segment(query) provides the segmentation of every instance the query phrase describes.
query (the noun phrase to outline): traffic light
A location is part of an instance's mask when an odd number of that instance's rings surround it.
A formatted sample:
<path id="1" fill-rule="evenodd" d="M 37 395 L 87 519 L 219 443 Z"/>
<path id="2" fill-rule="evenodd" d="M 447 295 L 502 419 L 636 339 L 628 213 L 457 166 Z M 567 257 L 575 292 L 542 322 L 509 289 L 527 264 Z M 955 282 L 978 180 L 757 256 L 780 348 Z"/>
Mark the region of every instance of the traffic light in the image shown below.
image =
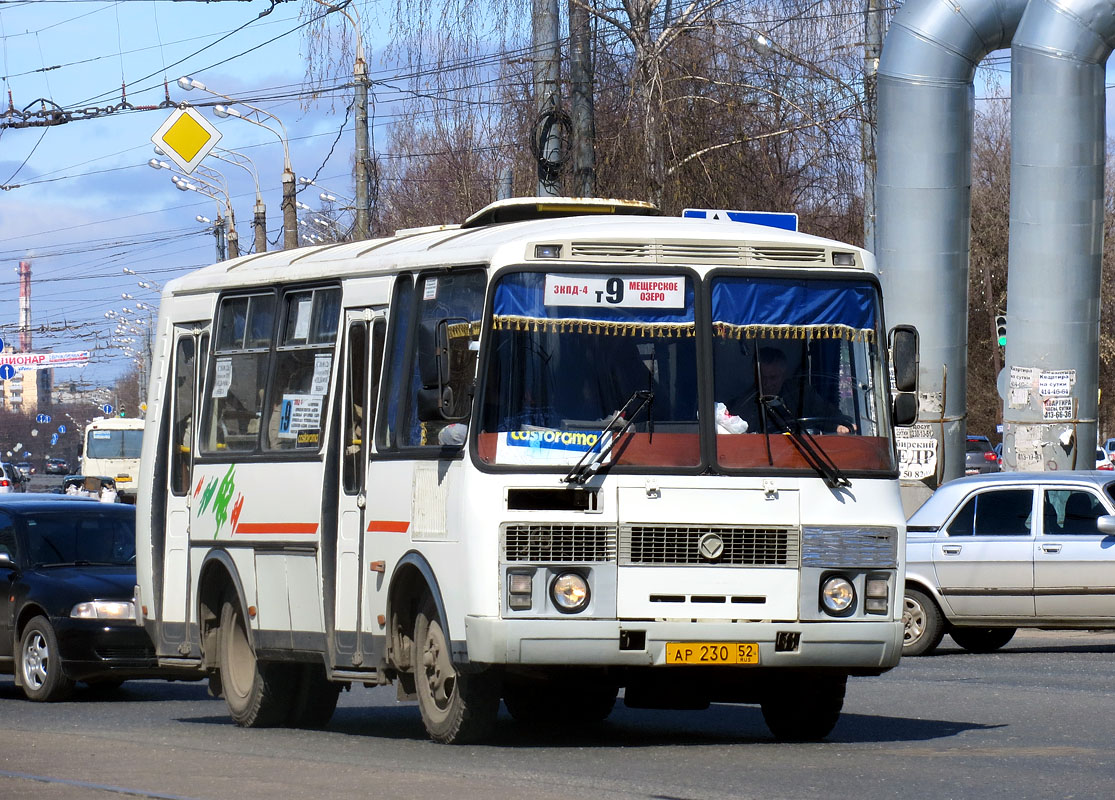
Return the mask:
<path id="1" fill-rule="evenodd" d="M 1000 346 L 1005 346 L 1007 335 L 1006 315 L 997 315 L 995 319 L 997 341 Z"/>

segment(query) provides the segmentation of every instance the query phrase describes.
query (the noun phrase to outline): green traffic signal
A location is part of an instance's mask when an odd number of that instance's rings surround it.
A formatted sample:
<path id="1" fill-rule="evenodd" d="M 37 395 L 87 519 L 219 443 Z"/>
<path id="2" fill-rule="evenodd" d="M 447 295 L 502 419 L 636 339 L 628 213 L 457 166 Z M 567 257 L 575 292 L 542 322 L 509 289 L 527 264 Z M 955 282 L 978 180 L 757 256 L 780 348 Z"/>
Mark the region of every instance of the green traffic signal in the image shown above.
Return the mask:
<path id="1" fill-rule="evenodd" d="M 995 320 L 997 341 L 999 346 L 1005 346 L 1007 335 L 1006 315 L 997 315 Z"/>

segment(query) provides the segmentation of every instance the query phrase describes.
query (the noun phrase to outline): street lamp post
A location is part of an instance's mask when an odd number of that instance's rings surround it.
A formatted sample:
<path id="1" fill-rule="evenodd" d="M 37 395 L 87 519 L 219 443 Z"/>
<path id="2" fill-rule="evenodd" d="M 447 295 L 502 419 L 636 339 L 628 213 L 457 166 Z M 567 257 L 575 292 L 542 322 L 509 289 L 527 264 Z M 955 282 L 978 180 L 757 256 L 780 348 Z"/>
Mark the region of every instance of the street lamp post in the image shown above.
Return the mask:
<path id="1" fill-rule="evenodd" d="M 214 113 L 221 118 L 233 117 L 244 120 L 270 131 L 277 136 L 283 146 L 284 156 L 284 168 L 282 178 L 282 190 L 283 194 L 282 207 L 284 230 L 284 249 L 291 249 L 297 246 L 297 229 L 295 199 L 295 175 L 291 165 L 288 138 L 285 127 L 279 118 L 269 112 L 215 91 L 187 75 L 178 79 L 178 85 L 185 90 L 199 89 L 250 110 L 246 114 L 228 105 L 219 104 L 214 107 Z M 274 128 L 262 121 L 264 117 L 274 120 L 280 130 Z"/>
<path id="2" fill-rule="evenodd" d="M 237 166 L 249 172 L 253 179 L 255 187 L 255 202 L 253 218 L 254 244 L 256 253 L 265 253 L 267 249 L 266 226 L 266 207 L 262 198 L 257 170 L 251 159 L 241 153 L 221 148 L 215 148 L 209 155 L 217 159 Z"/>
<path id="3" fill-rule="evenodd" d="M 355 6 L 347 3 L 337 6 L 321 0 L 314 1 L 332 11 L 339 11 L 352 26 L 356 37 L 356 52 L 353 72 L 355 89 L 355 200 L 355 236 L 358 241 L 370 238 L 370 216 L 371 200 L 369 168 L 370 158 L 368 119 L 368 99 L 370 82 L 365 61 L 360 18 Z"/>
<path id="4" fill-rule="evenodd" d="M 182 191 L 196 191 L 214 200 L 218 208 L 216 225 L 220 230 L 214 232 L 217 239 L 217 260 L 222 261 L 226 259 L 224 222 L 221 216 L 219 195 L 223 195 L 229 227 L 227 235 L 228 253 L 227 257 L 235 258 L 239 256 L 238 237 L 235 227 L 235 219 L 225 177 L 218 171 L 200 165 L 194 169 L 199 174 L 192 176 L 201 186 L 190 182 L 183 173 L 176 170 L 167 162 L 152 157 L 148 162 L 149 167 L 157 170 L 166 169 L 172 173 L 171 178 L 175 187 Z"/>

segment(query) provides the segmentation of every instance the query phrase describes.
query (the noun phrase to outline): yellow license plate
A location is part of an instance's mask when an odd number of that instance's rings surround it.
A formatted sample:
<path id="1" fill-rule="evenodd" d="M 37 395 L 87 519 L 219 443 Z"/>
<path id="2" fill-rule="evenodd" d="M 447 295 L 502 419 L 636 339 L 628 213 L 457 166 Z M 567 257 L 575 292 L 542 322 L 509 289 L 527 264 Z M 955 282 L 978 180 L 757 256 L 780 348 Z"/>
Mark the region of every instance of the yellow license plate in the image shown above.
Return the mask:
<path id="1" fill-rule="evenodd" d="M 757 643 L 694 642 L 666 644 L 666 665 L 750 665 L 759 664 L 759 648 Z"/>

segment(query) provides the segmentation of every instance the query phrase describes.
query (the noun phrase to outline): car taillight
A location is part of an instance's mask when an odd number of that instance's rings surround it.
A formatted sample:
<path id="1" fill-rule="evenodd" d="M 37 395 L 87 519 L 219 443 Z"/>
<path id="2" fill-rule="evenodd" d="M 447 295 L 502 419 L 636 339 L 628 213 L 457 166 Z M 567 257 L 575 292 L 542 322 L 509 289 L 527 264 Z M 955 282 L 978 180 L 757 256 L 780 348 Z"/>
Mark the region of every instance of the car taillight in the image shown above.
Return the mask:
<path id="1" fill-rule="evenodd" d="M 984 453 L 985 460 L 990 461 L 998 461 L 998 456 L 992 451 Z"/>
<path id="2" fill-rule="evenodd" d="M 10 481 L 7 479 L 0 479 L 0 487 L 10 487 L 11 485 Z"/>
<path id="3" fill-rule="evenodd" d="M 1115 470 L 1115 464 L 1104 464 L 1097 467 L 1097 469 L 1102 470 Z"/>

